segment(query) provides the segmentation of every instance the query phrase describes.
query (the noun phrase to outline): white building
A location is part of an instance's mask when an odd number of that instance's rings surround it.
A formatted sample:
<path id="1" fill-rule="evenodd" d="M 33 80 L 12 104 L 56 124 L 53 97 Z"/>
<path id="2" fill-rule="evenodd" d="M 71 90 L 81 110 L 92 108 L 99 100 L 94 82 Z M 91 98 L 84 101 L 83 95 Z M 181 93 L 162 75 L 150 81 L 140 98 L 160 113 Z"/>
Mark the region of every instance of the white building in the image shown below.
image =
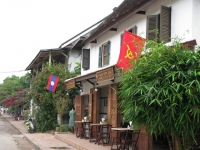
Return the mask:
<path id="1" fill-rule="evenodd" d="M 81 120 L 86 115 L 91 115 L 92 121 L 95 122 L 99 122 L 103 116 L 107 115 L 109 123 L 116 127 L 121 125 L 121 115 L 117 108 L 117 104 L 118 100 L 116 92 L 118 84 L 120 81 L 119 77 L 121 72 L 115 66 L 119 57 L 122 35 L 125 29 L 148 40 L 152 40 L 157 39 L 158 42 L 163 41 L 167 44 L 171 44 L 171 38 L 177 38 L 175 37 L 183 38 L 182 43 L 189 44 L 191 48 L 200 43 L 200 20 L 198 16 L 200 13 L 200 0 L 124 0 L 119 6 L 113 9 L 113 13 L 110 14 L 83 42 L 82 47 L 82 65 L 81 76 L 71 79 L 66 80 L 66 84 L 70 85 L 68 89 L 73 87 L 77 82 L 81 83 L 81 94 L 76 96 L 76 109 L 77 113 L 76 120 Z M 152 137 L 146 134 L 143 130 L 139 140 L 139 150 L 143 150 L 152 149 Z M 152 30 L 157 29 L 160 34 L 156 35 Z"/>

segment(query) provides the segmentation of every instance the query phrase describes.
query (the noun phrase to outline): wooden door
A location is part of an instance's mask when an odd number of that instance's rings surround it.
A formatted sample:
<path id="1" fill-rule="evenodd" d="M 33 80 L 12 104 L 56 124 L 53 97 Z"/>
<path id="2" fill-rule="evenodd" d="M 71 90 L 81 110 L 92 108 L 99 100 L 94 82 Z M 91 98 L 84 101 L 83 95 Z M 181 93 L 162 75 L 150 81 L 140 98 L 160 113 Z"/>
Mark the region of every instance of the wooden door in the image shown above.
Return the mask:
<path id="1" fill-rule="evenodd" d="M 118 101 L 117 94 L 118 84 L 112 84 L 114 85 L 109 85 L 108 92 L 108 120 L 110 125 L 111 123 L 113 127 L 117 127 L 119 126 L 118 123 L 118 110 L 117 105 Z"/>
<path id="2" fill-rule="evenodd" d="M 91 93 L 92 93 L 90 96 L 89 100 L 93 101 L 90 103 L 92 103 L 91 108 L 92 122 L 95 123 L 99 122 L 99 114 L 98 116 L 99 110 L 99 102 L 98 93 L 99 95 L 98 91 L 96 91 L 93 89 L 91 89 Z"/>
<path id="3" fill-rule="evenodd" d="M 75 99 L 75 108 L 76 114 L 75 121 L 80 121 L 84 118 L 82 116 L 83 108 L 82 110 L 83 106 L 82 97 L 80 96 L 76 96 Z"/>

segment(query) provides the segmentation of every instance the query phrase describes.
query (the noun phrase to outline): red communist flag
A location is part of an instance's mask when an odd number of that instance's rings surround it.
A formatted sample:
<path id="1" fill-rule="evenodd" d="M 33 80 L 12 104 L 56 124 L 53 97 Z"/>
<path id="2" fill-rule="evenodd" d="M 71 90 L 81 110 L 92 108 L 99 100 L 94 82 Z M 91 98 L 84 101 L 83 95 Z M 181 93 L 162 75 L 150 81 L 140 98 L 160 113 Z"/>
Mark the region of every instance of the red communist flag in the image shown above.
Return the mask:
<path id="1" fill-rule="evenodd" d="M 141 51 L 144 46 L 146 40 L 134 34 L 127 31 L 124 31 L 120 53 L 116 66 L 124 69 L 125 70 L 130 68 L 131 66 L 130 61 L 134 59 L 137 60 L 140 56 Z"/>
<path id="2" fill-rule="evenodd" d="M 59 81 L 59 78 L 52 75 L 49 75 L 49 78 L 48 83 L 46 87 L 46 89 L 52 92 L 55 92 L 57 86 Z"/>

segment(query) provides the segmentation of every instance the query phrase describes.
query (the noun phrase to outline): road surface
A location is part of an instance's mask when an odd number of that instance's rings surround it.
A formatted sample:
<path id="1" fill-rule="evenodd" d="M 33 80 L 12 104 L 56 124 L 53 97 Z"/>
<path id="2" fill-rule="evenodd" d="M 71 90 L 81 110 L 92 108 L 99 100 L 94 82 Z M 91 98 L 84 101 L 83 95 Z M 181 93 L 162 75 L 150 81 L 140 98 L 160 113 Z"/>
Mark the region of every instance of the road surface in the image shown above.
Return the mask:
<path id="1" fill-rule="evenodd" d="M 36 148 L 17 130 L 4 118 L 1 115 L 0 117 L 0 146 L 0 150 L 36 150 Z"/>

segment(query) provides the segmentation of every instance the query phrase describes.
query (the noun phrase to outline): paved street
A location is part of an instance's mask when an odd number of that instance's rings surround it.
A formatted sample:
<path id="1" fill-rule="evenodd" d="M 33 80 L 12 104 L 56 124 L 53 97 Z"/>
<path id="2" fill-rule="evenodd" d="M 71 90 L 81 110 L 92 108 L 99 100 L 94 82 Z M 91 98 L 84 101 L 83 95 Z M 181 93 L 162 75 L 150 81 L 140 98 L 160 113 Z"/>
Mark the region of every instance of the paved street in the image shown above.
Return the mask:
<path id="1" fill-rule="evenodd" d="M 15 138 L 19 137 L 23 137 L 24 136 L 20 134 L 14 127 L 10 125 L 10 123 L 6 121 L 3 117 L 0 116 L 0 144 L 1 142 L 0 146 L 0 150 L 21 150 L 18 147 L 18 145 L 16 141 L 15 142 Z"/>

